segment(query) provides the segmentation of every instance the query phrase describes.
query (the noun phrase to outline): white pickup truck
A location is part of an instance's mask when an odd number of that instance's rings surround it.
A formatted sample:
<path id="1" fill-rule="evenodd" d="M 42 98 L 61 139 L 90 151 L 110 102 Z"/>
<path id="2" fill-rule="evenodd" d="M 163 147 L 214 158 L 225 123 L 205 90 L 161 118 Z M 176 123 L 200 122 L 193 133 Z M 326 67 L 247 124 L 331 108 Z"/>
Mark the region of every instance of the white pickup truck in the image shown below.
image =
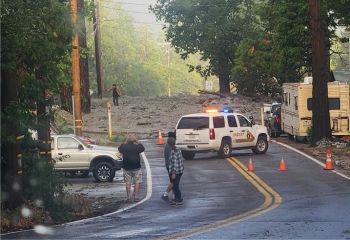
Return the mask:
<path id="1" fill-rule="evenodd" d="M 101 182 L 113 181 L 115 175 L 115 171 L 122 169 L 122 158 L 117 148 L 85 144 L 78 136 L 72 135 L 51 135 L 51 154 L 55 162 L 54 166 L 57 171 L 74 172 L 79 171 L 83 173 L 83 175 L 87 176 L 91 170 L 96 181 Z"/>

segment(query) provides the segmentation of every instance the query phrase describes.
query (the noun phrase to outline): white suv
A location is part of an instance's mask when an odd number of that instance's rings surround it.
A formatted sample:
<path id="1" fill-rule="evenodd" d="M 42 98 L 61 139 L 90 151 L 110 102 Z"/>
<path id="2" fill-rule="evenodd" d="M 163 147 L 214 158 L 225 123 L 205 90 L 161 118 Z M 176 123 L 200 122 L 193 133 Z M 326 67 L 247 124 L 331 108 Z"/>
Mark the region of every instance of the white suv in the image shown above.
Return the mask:
<path id="1" fill-rule="evenodd" d="M 243 115 L 238 113 L 210 112 L 208 113 L 200 113 L 185 115 L 181 117 L 176 126 L 176 146 L 183 151 L 182 152 L 185 159 L 193 159 L 197 152 L 209 152 L 211 151 L 218 152 L 219 156 L 223 158 L 229 157 L 232 149 L 241 149 L 250 148 L 255 154 L 262 154 L 266 152 L 268 148 L 269 135 L 265 126 L 254 124 Z"/>

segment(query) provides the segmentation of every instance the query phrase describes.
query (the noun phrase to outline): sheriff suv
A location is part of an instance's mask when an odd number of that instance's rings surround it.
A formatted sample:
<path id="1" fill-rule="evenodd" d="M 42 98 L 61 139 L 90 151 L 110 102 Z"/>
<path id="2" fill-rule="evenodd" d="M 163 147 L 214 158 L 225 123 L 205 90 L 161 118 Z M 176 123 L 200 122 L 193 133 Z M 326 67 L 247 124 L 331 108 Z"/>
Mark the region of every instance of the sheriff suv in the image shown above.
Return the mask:
<path id="1" fill-rule="evenodd" d="M 122 169 L 122 158 L 117 148 L 94 145 L 88 145 L 81 139 L 77 135 L 51 135 L 51 153 L 54 160 L 54 166 L 55 170 L 73 173 L 79 171 L 85 176 L 87 176 L 91 170 L 96 181 L 101 182 L 113 181 L 115 175 L 115 171 Z"/>
<path id="2" fill-rule="evenodd" d="M 220 157 L 225 158 L 230 156 L 231 150 L 236 149 L 252 149 L 253 152 L 257 154 L 262 154 L 266 152 L 268 148 L 269 135 L 265 126 L 259 125 L 255 125 L 253 121 L 248 120 L 245 116 L 239 113 L 214 112 L 200 113 L 185 115 L 180 118 L 176 126 L 176 145 L 182 152 L 184 158 L 188 160 L 193 159 L 196 153 L 203 152 L 209 152 L 213 151 L 218 153 Z"/>

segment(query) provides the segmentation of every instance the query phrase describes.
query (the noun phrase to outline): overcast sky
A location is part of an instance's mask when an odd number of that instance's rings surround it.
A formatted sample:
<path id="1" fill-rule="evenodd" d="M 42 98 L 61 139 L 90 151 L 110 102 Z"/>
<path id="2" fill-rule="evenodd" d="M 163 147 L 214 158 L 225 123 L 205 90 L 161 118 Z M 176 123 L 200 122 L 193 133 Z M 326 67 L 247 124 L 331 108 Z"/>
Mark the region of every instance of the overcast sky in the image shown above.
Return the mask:
<path id="1" fill-rule="evenodd" d="M 110 1 L 117 2 L 122 4 L 125 10 L 129 12 L 130 15 L 134 18 L 135 24 L 145 24 L 145 23 L 149 24 L 150 28 L 155 29 L 161 29 L 162 25 L 158 22 L 156 22 L 156 18 L 154 14 L 149 12 L 148 8 L 150 4 L 151 5 L 155 4 L 158 0 L 107 0 Z"/>

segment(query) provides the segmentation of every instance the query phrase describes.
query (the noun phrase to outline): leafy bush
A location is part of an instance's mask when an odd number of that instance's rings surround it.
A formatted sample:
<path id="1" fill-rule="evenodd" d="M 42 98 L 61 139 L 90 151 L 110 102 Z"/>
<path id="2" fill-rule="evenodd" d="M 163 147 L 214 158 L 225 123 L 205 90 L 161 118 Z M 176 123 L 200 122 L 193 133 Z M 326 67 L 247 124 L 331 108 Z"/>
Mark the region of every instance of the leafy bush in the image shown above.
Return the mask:
<path id="1" fill-rule="evenodd" d="M 307 130 L 307 142 L 312 145 L 315 145 L 316 142 L 315 137 L 313 130 L 312 126 L 311 128 L 310 126 Z"/>
<path id="2" fill-rule="evenodd" d="M 64 179 L 62 174 L 54 171 L 53 165 L 53 161 L 48 159 L 42 158 L 35 154 L 31 153 L 26 153 L 23 157 L 23 169 L 26 169 L 23 172 L 23 195 L 25 199 L 33 202 L 37 203 L 38 206 L 42 205 L 45 209 L 49 211 L 52 218 L 56 221 L 69 220 L 73 218 L 70 212 L 71 207 L 64 203 L 64 198 L 65 194 L 63 189 L 65 185 Z"/>
<path id="3" fill-rule="evenodd" d="M 126 136 L 121 134 L 119 134 L 115 136 L 110 140 L 117 143 L 121 143 L 125 142 L 126 138 Z"/>

